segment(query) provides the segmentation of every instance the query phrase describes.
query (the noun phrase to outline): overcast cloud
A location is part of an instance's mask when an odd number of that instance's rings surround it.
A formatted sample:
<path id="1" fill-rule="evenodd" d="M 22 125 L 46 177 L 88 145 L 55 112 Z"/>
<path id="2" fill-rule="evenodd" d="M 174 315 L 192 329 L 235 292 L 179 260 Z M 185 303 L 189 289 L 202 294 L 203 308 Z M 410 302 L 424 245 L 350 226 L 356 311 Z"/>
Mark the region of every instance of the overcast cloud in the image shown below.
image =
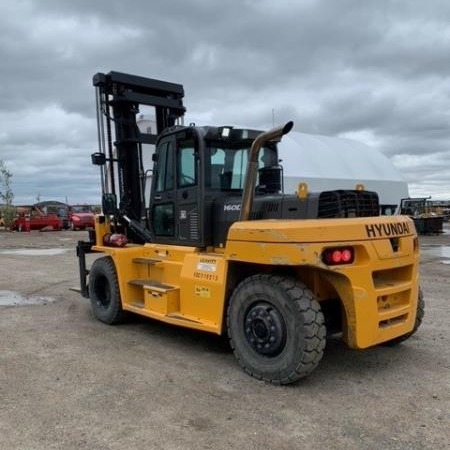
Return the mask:
<path id="1" fill-rule="evenodd" d="M 208 124 L 241 124 L 261 128 L 272 127 L 272 109 L 277 123 L 294 119 L 296 131 L 353 138 L 377 148 L 387 155 L 409 183 L 411 195 L 431 196 L 435 199 L 450 199 L 449 91 L 450 87 L 450 2 L 446 0 L 379 0 L 370 2 L 358 0 L 257 0 L 227 1 L 203 0 L 122 1 L 114 0 L 4 0 L 0 4 L 0 156 L 13 173 L 15 203 L 34 203 L 36 199 L 99 203 L 99 171 L 90 164 L 90 154 L 96 150 L 97 143 L 92 76 L 97 72 L 121 71 L 184 84 L 186 94 L 187 120 L 191 117 Z"/>

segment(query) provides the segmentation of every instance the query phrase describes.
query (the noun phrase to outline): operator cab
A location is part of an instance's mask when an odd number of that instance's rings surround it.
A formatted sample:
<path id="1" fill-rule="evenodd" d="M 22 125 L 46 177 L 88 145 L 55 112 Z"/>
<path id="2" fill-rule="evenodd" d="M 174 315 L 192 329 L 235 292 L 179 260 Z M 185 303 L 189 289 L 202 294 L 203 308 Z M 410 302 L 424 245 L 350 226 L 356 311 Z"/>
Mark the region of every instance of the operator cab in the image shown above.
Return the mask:
<path id="1" fill-rule="evenodd" d="M 126 236 L 129 242 L 139 243 L 152 242 L 167 244 L 217 248 L 225 246 L 229 228 L 235 221 L 270 219 L 304 219 L 375 216 L 379 214 L 378 195 L 361 189 L 347 191 L 339 190 L 310 193 L 299 188 L 299 195 L 283 193 L 282 170 L 278 160 L 277 143 L 267 138 L 263 147 L 258 146 L 251 152 L 252 145 L 261 135 L 261 131 L 224 127 L 188 127 L 180 125 L 185 112 L 183 104 L 184 90 L 182 85 L 116 72 L 94 74 L 93 82 L 96 90 L 99 151 L 91 155 L 93 164 L 99 166 L 102 186 L 102 204 L 103 216 L 98 219 L 110 224 L 111 233 Z M 150 204 L 145 204 L 145 173 L 143 163 L 143 144 L 156 145 Z M 151 107 L 155 109 L 156 129 L 143 134 L 137 126 L 136 119 L 140 106 Z M 287 123 L 276 136 L 275 141 L 291 129 L 293 123 Z"/>
<path id="2" fill-rule="evenodd" d="M 232 222 L 238 220 L 248 161 L 248 154 L 253 141 L 262 131 L 239 129 L 229 127 L 182 127 L 178 126 L 164 131 L 158 139 L 155 153 L 149 214 L 149 220 L 154 242 L 204 247 L 224 244 L 228 229 Z M 277 143 L 271 143 L 261 149 L 258 159 L 258 170 L 256 193 L 268 195 L 280 194 L 281 190 L 282 170 L 278 163 Z"/>

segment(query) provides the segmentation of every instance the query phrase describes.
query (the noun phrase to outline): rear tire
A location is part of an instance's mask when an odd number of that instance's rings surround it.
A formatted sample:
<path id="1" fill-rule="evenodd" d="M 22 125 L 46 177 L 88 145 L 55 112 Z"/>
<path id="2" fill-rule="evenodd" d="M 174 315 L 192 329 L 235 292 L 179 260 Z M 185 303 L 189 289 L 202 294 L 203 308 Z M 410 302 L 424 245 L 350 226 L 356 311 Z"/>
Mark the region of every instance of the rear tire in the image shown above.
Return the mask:
<path id="1" fill-rule="evenodd" d="M 293 278 L 284 276 L 260 274 L 249 277 L 239 284 L 232 295 L 228 309 L 227 326 L 231 346 L 238 361 L 244 370 L 252 376 L 276 384 L 290 384 L 308 375 L 316 368 L 322 357 L 326 341 L 326 330 L 320 306 L 306 286 Z"/>
<path id="2" fill-rule="evenodd" d="M 96 260 L 92 265 L 89 276 L 89 293 L 92 309 L 94 314 L 99 321 L 108 324 L 115 324 L 121 322 L 124 318 L 125 314 L 122 308 L 118 281 L 114 263 L 110 257 L 103 257 Z"/>
<path id="3" fill-rule="evenodd" d="M 419 328 L 423 320 L 425 313 L 425 302 L 423 298 L 423 294 L 421 289 L 419 288 L 417 308 L 416 317 L 414 327 L 412 331 L 406 334 L 393 339 L 389 341 L 383 343 L 382 345 L 387 346 L 395 346 L 405 341 L 415 334 Z"/>

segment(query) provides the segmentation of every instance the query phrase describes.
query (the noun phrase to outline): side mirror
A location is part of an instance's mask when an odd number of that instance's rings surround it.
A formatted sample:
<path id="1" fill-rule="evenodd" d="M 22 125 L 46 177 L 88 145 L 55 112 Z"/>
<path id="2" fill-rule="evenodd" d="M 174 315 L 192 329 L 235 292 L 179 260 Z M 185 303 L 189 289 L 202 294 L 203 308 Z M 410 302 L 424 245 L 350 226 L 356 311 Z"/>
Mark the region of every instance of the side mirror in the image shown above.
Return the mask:
<path id="1" fill-rule="evenodd" d="M 105 165 L 106 161 L 106 157 L 104 153 L 96 152 L 98 153 L 95 153 L 91 154 L 91 160 L 93 165 Z"/>

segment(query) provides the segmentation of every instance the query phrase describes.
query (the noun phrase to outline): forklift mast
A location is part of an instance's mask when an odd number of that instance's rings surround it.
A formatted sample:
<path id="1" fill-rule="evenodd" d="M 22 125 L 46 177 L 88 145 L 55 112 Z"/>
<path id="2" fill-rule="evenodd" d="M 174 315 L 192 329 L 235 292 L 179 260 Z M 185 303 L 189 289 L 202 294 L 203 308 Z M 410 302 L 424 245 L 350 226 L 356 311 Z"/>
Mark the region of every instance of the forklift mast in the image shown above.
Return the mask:
<path id="1" fill-rule="evenodd" d="M 164 129 L 174 126 L 186 111 L 183 105 L 184 90 L 183 85 L 111 71 L 107 74 L 97 73 L 93 78 L 93 84 L 96 89 L 96 100 L 99 152 L 92 154 L 92 163 L 100 166 L 101 177 L 103 213 L 127 218 L 146 227 L 145 202 L 145 175 L 143 167 L 142 144 L 155 144 L 158 136 Z M 136 120 L 140 105 L 154 107 L 156 122 L 156 132 L 146 133 L 140 132 Z M 119 203 L 117 210 L 117 199 Z"/>

